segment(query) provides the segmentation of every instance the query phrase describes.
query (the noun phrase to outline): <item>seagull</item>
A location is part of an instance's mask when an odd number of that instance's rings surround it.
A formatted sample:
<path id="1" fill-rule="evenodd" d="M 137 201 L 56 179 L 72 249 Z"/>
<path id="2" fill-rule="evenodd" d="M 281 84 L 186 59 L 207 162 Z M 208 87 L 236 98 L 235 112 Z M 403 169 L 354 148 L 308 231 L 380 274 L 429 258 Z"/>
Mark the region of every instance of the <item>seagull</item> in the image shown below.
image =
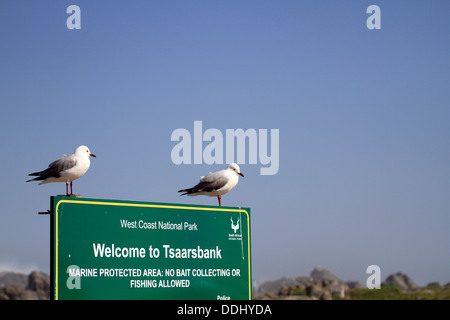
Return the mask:
<path id="1" fill-rule="evenodd" d="M 185 192 L 180 195 L 196 196 L 199 195 L 204 195 L 212 197 L 217 196 L 220 207 L 221 205 L 221 196 L 228 192 L 237 185 L 239 179 L 239 175 L 245 177 L 240 171 L 239 166 L 235 163 L 230 163 L 226 169 L 212 173 L 210 173 L 206 176 L 202 176 L 198 184 L 191 188 L 179 190 L 178 192 Z"/>
<path id="2" fill-rule="evenodd" d="M 54 182 L 66 182 L 66 196 L 73 195 L 72 184 L 73 181 L 83 176 L 90 166 L 90 156 L 97 157 L 91 153 L 88 147 L 82 145 L 77 148 L 73 154 L 65 155 L 59 159 L 49 164 L 48 168 L 42 171 L 31 173 L 28 176 L 38 176 L 25 182 L 44 180 L 38 185 Z M 70 189 L 71 193 L 68 192 L 68 185 L 70 181 Z"/>

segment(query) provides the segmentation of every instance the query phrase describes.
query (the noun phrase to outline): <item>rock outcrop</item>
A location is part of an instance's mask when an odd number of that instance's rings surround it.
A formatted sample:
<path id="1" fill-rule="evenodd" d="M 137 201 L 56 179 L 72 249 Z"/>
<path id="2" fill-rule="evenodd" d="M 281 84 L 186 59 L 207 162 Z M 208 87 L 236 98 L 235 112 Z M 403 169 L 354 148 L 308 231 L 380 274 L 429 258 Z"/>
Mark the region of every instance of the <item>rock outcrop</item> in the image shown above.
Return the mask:
<path id="1" fill-rule="evenodd" d="M 310 277 L 315 280 L 320 280 L 333 282 L 342 283 L 344 282 L 340 279 L 330 271 L 321 266 L 317 266 L 310 272 Z"/>
<path id="2" fill-rule="evenodd" d="M 284 278 L 273 281 L 268 281 L 260 285 L 257 291 L 254 292 L 254 299 L 275 299 L 318 300 L 330 300 L 334 294 L 344 298 L 345 292 L 349 290 L 349 286 L 330 271 L 320 266 L 316 266 L 311 272 L 309 277 L 305 276 L 301 276 L 294 279 L 288 278 Z"/>
<path id="3" fill-rule="evenodd" d="M 381 286 L 396 287 L 397 287 L 403 290 L 413 290 L 418 288 L 418 287 L 411 278 L 407 275 L 400 272 L 398 272 L 389 276 L 388 276 L 384 282 L 382 282 Z"/>
<path id="4" fill-rule="evenodd" d="M 28 275 L 26 285 L 24 285 L 23 277 L 27 275 L 18 276 L 21 275 L 14 272 L 1 272 L 0 293 L 0 300 L 50 300 L 50 280 L 49 275 L 38 271 L 33 271 Z"/>
<path id="5" fill-rule="evenodd" d="M 342 299 L 347 299 L 348 295 L 355 289 L 365 289 L 362 285 L 355 281 L 344 281 L 328 270 L 320 266 L 316 266 L 311 272 L 309 277 L 305 276 L 298 277 L 294 279 L 288 278 L 283 278 L 278 280 L 265 282 L 260 285 L 258 289 L 253 291 L 253 297 L 255 300 L 262 299 L 290 300 L 319 300 Z M 411 292 L 420 288 L 405 274 L 399 272 L 388 276 L 382 283 L 382 287 L 391 287 L 398 288 L 403 292 Z"/>
<path id="6" fill-rule="evenodd" d="M 28 275 L 22 273 L 9 271 L 0 271 L 0 287 L 6 286 L 12 284 L 18 285 L 20 287 L 24 288 L 27 286 L 28 280 Z"/>

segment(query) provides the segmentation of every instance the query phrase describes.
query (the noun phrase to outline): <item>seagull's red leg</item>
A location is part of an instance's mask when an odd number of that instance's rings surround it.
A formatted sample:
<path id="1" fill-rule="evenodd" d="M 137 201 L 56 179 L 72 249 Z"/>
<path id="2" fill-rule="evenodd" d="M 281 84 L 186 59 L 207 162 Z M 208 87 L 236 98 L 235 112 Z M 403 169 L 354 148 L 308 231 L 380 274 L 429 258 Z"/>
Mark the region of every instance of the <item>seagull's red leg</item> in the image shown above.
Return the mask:
<path id="1" fill-rule="evenodd" d="M 72 182 L 71 180 L 70 185 L 71 192 L 70 195 L 73 195 Z"/>
<path id="2" fill-rule="evenodd" d="M 221 197 L 219 194 L 218 198 L 219 206 L 221 206 Z"/>
<path id="3" fill-rule="evenodd" d="M 68 184 L 66 181 L 66 196 L 68 196 L 69 195 L 68 190 Z"/>

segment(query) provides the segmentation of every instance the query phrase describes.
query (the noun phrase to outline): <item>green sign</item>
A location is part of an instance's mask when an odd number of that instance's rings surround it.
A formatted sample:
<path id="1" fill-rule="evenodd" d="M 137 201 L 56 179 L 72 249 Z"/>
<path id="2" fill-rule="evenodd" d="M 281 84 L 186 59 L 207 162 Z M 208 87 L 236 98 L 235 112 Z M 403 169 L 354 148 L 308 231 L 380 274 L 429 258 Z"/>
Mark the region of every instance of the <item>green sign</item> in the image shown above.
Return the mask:
<path id="1" fill-rule="evenodd" d="M 250 208 L 204 206 L 64 197 L 51 197 L 52 261 L 52 279 L 54 299 L 204 299 L 212 300 L 223 299 L 251 299 Z"/>

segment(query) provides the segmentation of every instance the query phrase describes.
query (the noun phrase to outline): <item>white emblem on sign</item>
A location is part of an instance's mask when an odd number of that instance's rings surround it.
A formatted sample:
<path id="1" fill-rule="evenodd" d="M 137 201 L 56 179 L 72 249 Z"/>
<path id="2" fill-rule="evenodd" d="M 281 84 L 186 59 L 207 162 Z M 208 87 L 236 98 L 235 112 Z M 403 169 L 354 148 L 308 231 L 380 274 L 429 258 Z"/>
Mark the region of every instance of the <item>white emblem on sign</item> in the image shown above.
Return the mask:
<path id="1" fill-rule="evenodd" d="M 235 232 L 233 233 L 228 233 L 228 238 L 229 240 L 240 241 L 241 245 L 242 260 L 243 259 L 245 259 L 244 255 L 243 242 L 242 229 L 239 234 L 237 231 L 241 229 L 240 226 L 241 220 L 241 216 L 240 213 L 238 218 L 237 216 L 237 220 L 236 225 L 234 222 L 232 217 L 230 217 L 231 223 L 231 229 Z"/>
<path id="2" fill-rule="evenodd" d="M 233 224 L 233 219 L 231 218 L 230 217 L 231 223 L 231 228 L 233 229 L 235 234 L 236 234 L 236 233 L 239 228 L 239 220 L 240 222 L 239 217 L 235 226 L 234 222 Z"/>

